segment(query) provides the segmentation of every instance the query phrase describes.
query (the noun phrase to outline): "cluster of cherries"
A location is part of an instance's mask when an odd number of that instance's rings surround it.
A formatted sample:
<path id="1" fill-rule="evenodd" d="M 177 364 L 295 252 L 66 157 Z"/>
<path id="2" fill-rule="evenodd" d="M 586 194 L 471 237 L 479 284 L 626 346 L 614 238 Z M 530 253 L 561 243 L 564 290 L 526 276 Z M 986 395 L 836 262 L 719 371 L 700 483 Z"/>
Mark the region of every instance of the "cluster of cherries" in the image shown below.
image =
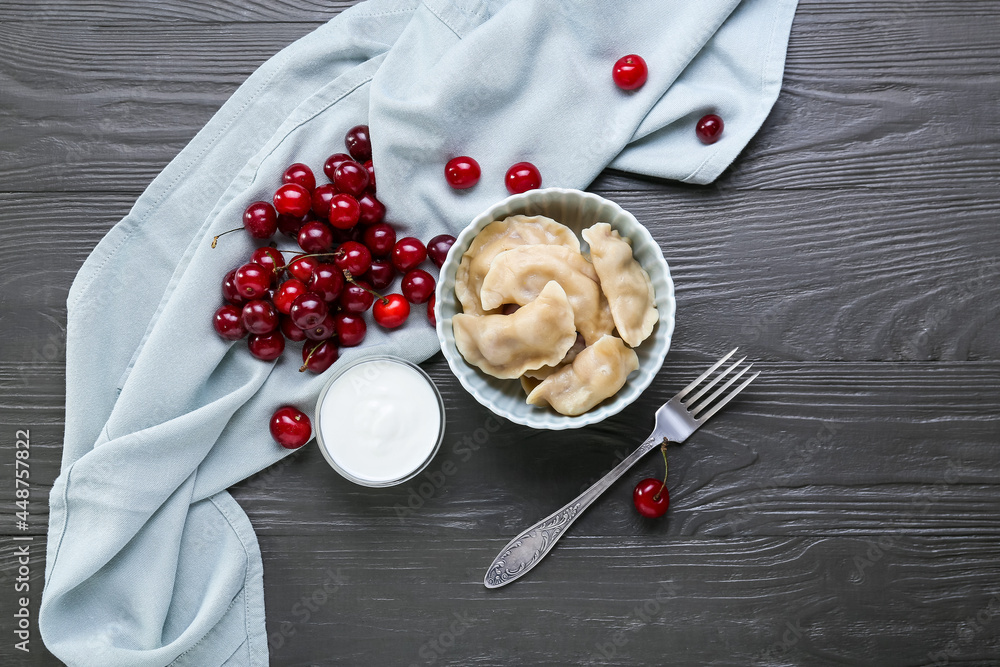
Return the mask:
<path id="1" fill-rule="evenodd" d="M 279 231 L 297 241 L 300 251 L 282 251 L 273 245 L 257 248 L 246 263 L 228 272 L 221 283 L 224 303 L 213 315 L 214 330 L 226 341 L 247 338 L 250 354 L 259 359 L 270 362 L 283 354 L 287 342 L 303 342 L 301 371 L 324 372 L 339 358 L 339 348 L 357 346 L 366 338 L 367 326 L 363 314 L 371 309 L 375 323 L 386 329 L 398 328 L 408 319 L 412 305 L 426 305 L 427 318 L 434 325 L 434 276 L 419 267 L 428 257 L 440 268 L 455 239 L 449 235 L 437 235 L 426 245 L 414 236 L 398 239 L 394 227 L 385 221 L 386 208 L 376 197 L 376 186 L 368 127 L 361 124 L 349 130 L 344 141 L 349 152 L 330 155 L 322 169 L 330 182 L 318 185 L 312 169 L 299 162 L 287 168 L 271 202 L 255 201 L 244 210 L 243 227 L 254 239 L 267 240 Z M 283 406 L 272 416 L 271 431 L 276 441 L 288 448 L 300 447 L 312 436 L 308 417 L 291 406 Z M 402 275 L 400 294 L 379 294 L 391 285 L 398 274 Z"/>

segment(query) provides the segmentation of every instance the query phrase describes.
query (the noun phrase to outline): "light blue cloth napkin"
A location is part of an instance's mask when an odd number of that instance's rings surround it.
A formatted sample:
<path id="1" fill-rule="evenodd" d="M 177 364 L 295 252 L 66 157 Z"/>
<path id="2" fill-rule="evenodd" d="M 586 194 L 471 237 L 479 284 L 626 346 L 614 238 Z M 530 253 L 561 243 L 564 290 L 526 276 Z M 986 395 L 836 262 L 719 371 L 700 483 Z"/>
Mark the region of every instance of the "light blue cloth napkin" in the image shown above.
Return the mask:
<path id="1" fill-rule="evenodd" d="M 210 237 L 238 224 L 247 203 L 271 196 L 286 165 L 301 160 L 318 169 L 329 154 L 343 150 L 343 133 L 354 124 L 370 122 L 380 197 L 400 228 L 423 239 L 445 231 L 456 233 L 477 213 L 506 195 L 502 179 L 508 166 L 525 159 L 540 167 L 544 186 L 586 187 L 605 166 L 695 183 L 709 183 L 731 162 L 761 125 L 778 94 L 795 0 L 563 0 L 369 0 L 344 13 L 273 57 L 251 76 L 198 135 L 164 170 L 85 262 L 69 292 L 66 432 L 62 470 L 51 492 L 46 581 L 39 620 L 46 647 L 71 666 L 267 665 L 261 558 L 250 522 L 225 489 L 287 455 L 268 435 L 267 420 L 278 405 L 290 402 L 310 411 L 325 377 L 298 373 L 297 345 L 272 364 L 251 358 L 244 342 L 226 343 L 210 329 L 222 276 L 247 258 L 255 245 L 247 234 L 233 234 L 211 250 Z M 435 334 L 423 316 L 416 316 L 390 336 L 371 325 L 365 345 L 345 351 L 343 358 L 385 352 L 420 362 L 438 349 Z M 649 81 L 637 92 L 624 93 L 611 83 L 612 63 L 627 53 L 640 53 L 649 65 Z M 458 192 L 446 186 L 442 171 L 448 158 L 472 155 L 482 164 L 483 178 L 474 189 Z M 694 137 L 697 118 L 716 111 L 727 123 L 720 142 L 705 147 Z"/>

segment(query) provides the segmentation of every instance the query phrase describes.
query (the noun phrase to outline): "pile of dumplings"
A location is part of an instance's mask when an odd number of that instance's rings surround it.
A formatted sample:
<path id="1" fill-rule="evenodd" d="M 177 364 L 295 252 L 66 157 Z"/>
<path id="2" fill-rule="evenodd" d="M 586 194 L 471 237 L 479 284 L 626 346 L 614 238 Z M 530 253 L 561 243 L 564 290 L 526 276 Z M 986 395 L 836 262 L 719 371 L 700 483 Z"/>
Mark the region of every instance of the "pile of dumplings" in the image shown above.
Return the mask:
<path id="1" fill-rule="evenodd" d="M 550 406 L 562 415 L 580 416 L 620 390 L 639 363 L 634 349 L 650 335 L 659 317 L 655 304 L 654 288 L 648 274 L 633 257 L 630 242 L 606 223 L 597 223 L 581 233 L 591 249 L 589 258 L 581 252 L 579 239 L 569 227 L 547 217 L 518 215 L 490 223 L 477 235 L 463 256 L 456 274 L 456 294 L 464 310 L 452 319 L 457 348 L 467 362 L 500 379 L 519 379 L 531 405 Z"/>

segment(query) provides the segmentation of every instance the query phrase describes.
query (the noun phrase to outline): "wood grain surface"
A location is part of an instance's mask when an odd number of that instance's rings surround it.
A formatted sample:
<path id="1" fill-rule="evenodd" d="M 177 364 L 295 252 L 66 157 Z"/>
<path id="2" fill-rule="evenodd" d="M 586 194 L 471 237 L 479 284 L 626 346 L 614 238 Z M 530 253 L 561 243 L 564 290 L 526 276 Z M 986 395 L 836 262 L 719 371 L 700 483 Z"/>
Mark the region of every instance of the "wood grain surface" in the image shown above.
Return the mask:
<path id="1" fill-rule="evenodd" d="M 442 451 L 422 477 L 394 489 L 366 490 L 338 478 L 311 446 L 232 489 L 257 529 L 264 560 L 267 624 L 273 665 L 1000 665 L 1000 110 L 1000 3 L 993 0 L 802 1 L 794 23 L 783 92 L 761 132 L 717 183 L 698 188 L 606 171 L 590 188 L 620 203 L 648 227 L 662 247 L 677 285 L 678 324 L 668 362 L 647 392 L 623 413 L 577 433 L 539 432 L 494 419 L 455 382 L 440 354 L 425 364 L 446 399 L 448 430 Z M 0 665 L 56 665 L 34 632 L 29 655 L 14 649 L 18 537 L 30 537 L 32 628 L 42 587 L 48 490 L 58 473 L 63 432 L 65 300 L 72 278 L 85 257 L 156 175 L 259 63 L 354 2 L 329 0 L 130 0 L 0 0 L 0 341 L 0 507 Z M 670 455 L 671 511 L 663 521 L 644 520 L 631 508 L 631 486 L 662 469 L 654 456 L 642 462 L 582 517 L 538 570 L 511 587 L 489 592 L 480 584 L 487 564 L 511 535 L 562 504 L 620 460 L 651 428 L 653 411 L 709 361 L 737 343 L 764 371 L 748 394 Z M 31 530 L 13 527 L 15 430 L 31 431 Z"/>

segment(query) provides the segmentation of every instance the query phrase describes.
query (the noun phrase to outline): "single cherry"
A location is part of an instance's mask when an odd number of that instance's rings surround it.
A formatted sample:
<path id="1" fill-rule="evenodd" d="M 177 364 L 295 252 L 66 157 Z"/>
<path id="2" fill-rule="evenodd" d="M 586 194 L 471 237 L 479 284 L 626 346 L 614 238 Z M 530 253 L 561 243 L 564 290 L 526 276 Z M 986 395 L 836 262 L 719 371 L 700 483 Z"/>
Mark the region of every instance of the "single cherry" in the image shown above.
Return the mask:
<path id="1" fill-rule="evenodd" d="M 336 168 L 333 181 L 338 190 L 343 193 L 358 197 L 362 194 L 368 185 L 369 176 L 367 170 L 361 165 L 353 161 L 343 163 Z"/>
<path id="2" fill-rule="evenodd" d="M 359 280 L 355 282 L 347 284 L 339 297 L 338 302 L 340 306 L 345 312 L 354 313 L 362 313 L 368 310 L 372 306 L 375 296 L 372 292 L 370 286 L 363 281 Z"/>
<path id="3" fill-rule="evenodd" d="M 428 302 L 427 307 L 427 315 L 428 319 L 432 326 L 436 326 L 436 318 L 434 310 L 435 305 L 436 301 L 436 294 L 432 294 Z"/>
<path id="4" fill-rule="evenodd" d="M 292 261 L 288 266 L 288 272 L 295 278 L 305 283 L 310 280 L 312 273 L 316 266 L 320 263 L 316 257 L 301 256 Z"/>
<path id="5" fill-rule="evenodd" d="M 367 327 L 365 321 L 361 315 L 344 312 L 340 312 L 334 316 L 336 336 L 339 342 L 342 347 L 351 347 L 359 345 L 365 339 Z"/>
<path id="6" fill-rule="evenodd" d="M 365 246 L 368 247 L 372 255 L 376 257 L 384 257 L 391 253 L 396 242 L 396 233 L 394 229 L 391 225 L 384 223 L 377 223 L 364 228 L 362 239 Z"/>
<path id="7" fill-rule="evenodd" d="M 616 85 L 620 88 L 627 91 L 635 90 L 643 86 L 647 80 L 648 74 L 648 69 L 646 63 L 642 57 L 634 54 L 630 54 L 619 59 L 615 64 L 613 68 L 613 79 Z"/>
<path id="8" fill-rule="evenodd" d="M 449 251 L 456 241 L 455 237 L 447 234 L 442 234 L 431 238 L 427 245 L 427 254 L 435 265 L 439 268 L 443 265 Z"/>
<path id="9" fill-rule="evenodd" d="M 284 266 L 285 262 L 282 254 L 278 249 L 270 247 L 262 247 L 255 250 L 251 255 L 250 262 L 259 264 L 269 271 L 272 282 L 278 278 L 277 269 Z"/>
<path id="10" fill-rule="evenodd" d="M 328 311 L 327 305 L 319 295 L 311 292 L 307 292 L 295 298 L 289 311 L 289 315 L 297 327 L 306 330 L 319 325 L 327 315 Z"/>
<path id="11" fill-rule="evenodd" d="M 412 269 L 405 274 L 401 282 L 401 291 L 406 300 L 414 304 L 421 304 L 427 302 L 434 293 L 435 287 L 435 279 L 427 272 L 420 269 Z"/>
<path id="12" fill-rule="evenodd" d="M 330 203 L 337 191 L 333 184 L 325 184 L 319 186 L 313 190 L 311 200 L 311 205 L 313 213 L 318 217 L 324 219 L 329 218 L 330 207 Z"/>
<path id="13" fill-rule="evenodd" d="M 290 238 L 296 239 L 301 228 L 306 222 L 310 220 L 309 216 L 295 216 L 284 214 L 278 216 L 277 229 Z"/>
<path id="14" fill-rule="evenodd" d="M 349 130 L 346 134 L 345 139 L 345 143 L 351 156 L 359 162 L 364 162 L 371 159 L 372 155 L 372 148 L 369 133 L 369 127 L 366 125 L 357 125 Z"/>
<path id="15" fill-rule="evenodd" d="M 406 320 L 410 312 L 410 303 L 400 294 L 389 294 L 384 297 L 377 299 L 373 307 L 373 315 L 376 322 L 382 327 L 391 329 L 401 326 Z"/>
<path id="16" fill-rule="evenodd" d="M 334 238 L 332 232 L 327 224 L 320 221 L 312 221 L 304 225 L 299 232 L 298 239 L 298 243 L 302 250 L 308 253 L 322 253 L 330 251 L 334 245 Z"/>
<path id="17" fill-rule="evenodd" d="M 395 269 L 390 261 L 385 259 L 377 259 L 372 261 L 370 269 L 363 277 L 371 283 L 373 289 L 380 291 L 388 287 L 392 282 L 396 275 Z"/>
<path id="18" fill-rule="evenodd" d="M 249 337 L 248 344 L 250 352 L 254 357 L 264 361 L 272 361 L 280 356 L 284 350 L 285 344 L 285 339 L 280 331 L 275 331 L 267 334 L 257 335 L 252 335 Z"/>
<path id="19" fill-rule="evenodd" d="M 338 154 L 331 155 L 324 164 L 324 173 L 332 183 L 334 181 L 336 168 L 346 162 L 352 162 L 353 160 L 350 155 L 343 153 L 336 153 Z"/>
<path id="20" fill-rule="evenodd" d="M 534 165 L 529 162 L 520 162 L 511 166 L 506 173 L 505 182 L 507 190 L 512 194 L 517 194 L 525 192 L 529 190 L 536 189 L 541 186 L 541 176 L 539 170 Z"/>
<path id="21" fill-rule="evenodd" d="M 473 187 L 479 182 L 481 175 L 481 170 L 477 161 L 470 157 L 464 156 L 459 156 L 448 161 L 445 166 L 445 177 L 450 186 L 456 189 L 467 189 Z"/>
<path id="22" fill-rule="evenodd" d="M 288 340 L 294 342 L 300 342 L 306 340 L 305 332 L 294 324 L 289 316 L 285 315 L 281 315 L 279 328 L 284 337 Z"/>
<path id="23" fill-rule="evenodd" d="M 307 370 L 318 374 L 325 371 L 338 359 L 339 353 L 336 344 L 331 340 L 319 340 L 312 341 L 304 345 L 302 350 L 303 364 L 298 371 L 303 372 Z"/>
<path id="24" fill-rule="evenodd" d="M 258 263 L 249 263 L 243 265 L 236 270 L 233 282 L 240 295 L 247 300 L 258 298 L 266 294 L 271 283 L 271 273 Z"/>
<path id="25" fill-rule="evenodd" d="M 283 183 L 293 183 L 301 186 L 311 192 L 316 186 L 316 180 L 313 172 L 307 165 L 300 163 L 294 163 L 286 169 L 282 177 Z"/>
<path id="26" fill-rule="evenodd" d="M 397 242 L 393 247 L 392 256 L 392 260 L 395 267 L 401 272 L 405 272 L 418 266 L 427 257 L 427 250 L 423 243 L 414 237 L 405 237 Z"/>
<path id="27" fill-rule="evenodd" d="M 273 197 L 274 207 L 279 214 L 284 214 L 301 217 L 307 214 L 311 206 L 311 196 L 309 191 L 302 186 L 295 183 L 288 183 L 278 188 Z"/>
<path id="28" fill-rule="evenodd" d="M 242 306 L 247 301 L 240 293 L 235 284 L 235 276 L 238 269 L 233 269 L 226 274 L 222 283 L 222 295 L 225 300 L 230 303 L 237 306 Z"/>
<path id="29" fill-rule="evenodd" d="M 213 325 L 217 333 L 223 338 L 230 341 L 240 339 L 247 335 L 247 331 L 242 322 L 241 313 L 241 309 L 231 304 L 225 304 L 216 311 L 213 317 Z"/>
<path id="30" fill-rule="evenodd" d="M 713 144 L 719 140 L 723 132 L 724 126 L 722 118 L 715 114 L 708 114 L 700 119 L 696 126 L 696 134 L 699 140 L 704 144 L 708 145 Z"/>
<path id="31" fill-rule="evenodd" d="M 243 217 L 243 225 L 248 232 L 253 238 L 262 239 L 270 238 L 277 230 L 278 226 L 277 214 L 274 207 L 269 203 L 265 201 L 257 201 L 252 203 L 245 209 Z"/>
<path id="32" fill-rule="evenodd" d="M 386 207 L 371 193 L 367 191 L 357 200 L 360 208 L 359 218 L 362 223 L 370 225 L 383 222 L 386 212 Z"/>
<path id="33" fill-rule="evenodd" d="M 312 429 L 309 417 L 301 411 L 291 406 L 283 406 L 274 413 L 270 421 L 269 427 L 272 437 L 278 444 L 287 449 L 296 449 L 306 444 L 312 438 Z"/>
<path id="34" fill-rule="evenodd" d="M 343 271 L 349 272 L 353 275 L 359 276 L 367 272 L 371 265 L 372 258 L 371 253 L 367 247 L 356 241 L 347 241 L 342 243 L 337 252 L 335 259 L 335 265 Z"/>
<path id="35" fill-rule="evenodd" d="M 335 228 L 342 229 L 349 229 L 353 227 L 358 223 L 361 212 L 361 208 L 358 200 L 351 196 L 346 194 L 337 194 L 331 199 L 328 216 L 329 221 Z"/>
<path id="36" fill-rule="evenodd" d="M 375 171 L 372 160 L 367 160 L 363 165 L 369 175 L 369 184 L 367 190 L 368 192 L 375 193 L 377 188 L 376 187 Z"/>
<path id="37" fill-rule="evenodd" d="M 647 478 L 637 484 L 633 492 L 633 501 L 638 512 L 647 518 L 658 518 L 665 514 L 669 505 L 669 494 L 661 479 Z"/>
<path id="38" fill-rule="evenodd" d="M 321 263 L 315 267 L 308 283 L 308 290 L 318 294 L 325 301 L 329 303 L 337 300 L 344 288 L 345 283 L 342 271 L 333 264 Z"/>
<path id="39" fill-rule="evenodd" d="M 256 299 L 249 302 L 243 307 L 241 316 L 243 324 L 249 333 L 254 334 L 265 334 L 273 332 L 278 328 L 279 324 L 278 314 L 273 305 L 269 302 L 262 299 Z"/>
<path id="40" fill-rule="evenodd" d="M 335 332 L 335 323 L 332 315 L 328 314 L 317 326 L 304 330 L 305 335 L 309 340 L 318 341 L 326 340 L 333 336 Z"/>
<path id="41" fill-rule="evenodd" d="M 290 278 L 282 283 L 277 290 L 273 298 L 273 302 L 278 311 L 284 315 L 288 315 L 292 304 L 297 297 L 308 291 L 307 286 L 300 280 L 296 278 Z"/>

